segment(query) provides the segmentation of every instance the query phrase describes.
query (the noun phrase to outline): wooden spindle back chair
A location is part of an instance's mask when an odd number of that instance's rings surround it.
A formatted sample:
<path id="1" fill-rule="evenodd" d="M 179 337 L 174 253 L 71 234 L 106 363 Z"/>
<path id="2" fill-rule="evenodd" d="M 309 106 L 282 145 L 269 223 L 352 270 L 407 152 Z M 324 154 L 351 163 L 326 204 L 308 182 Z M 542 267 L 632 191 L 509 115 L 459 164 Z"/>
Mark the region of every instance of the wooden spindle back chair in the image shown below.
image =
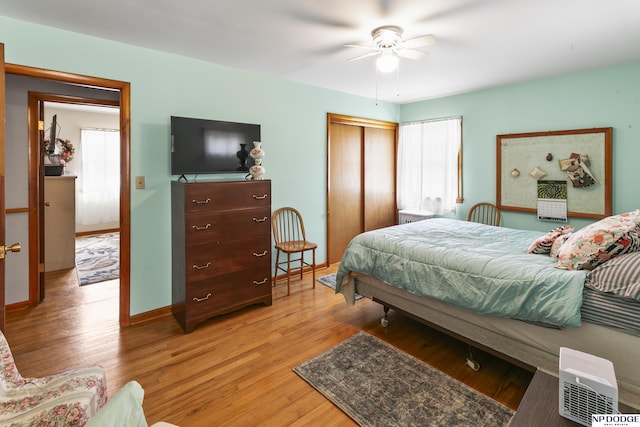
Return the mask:
<path id="1" fill-rule="evenodd" d="M 272 227 L 275 243 L 276 252 L 275 267 L 275 274 L 273 280 L 273 286 L 275 286 L 278 275 L 278 271 L 282 271 L 286 273 L 287 281 L 287 295 L 290 295 L 290 275 L 292 271 L 299 270 L 301 279 L 305 267 L 311 268 L 312 272 L 313 288 L 315 288 L 315 268 L 316 264 L 315 253 L 318 244 L 306 240 L 306 234 L 302 217 L 299 211 L 291 207 L 282 207 L 273 212 L 272 219 Z M 312 262 L 305 261 L 304 254 L 307 250 L 312 252 Z M 281 252 L 287 255 L 286 261 L 280 261 L 280 254 Z M 298 258 L 294 257 L 298 254 Z"/>
<path id="2" fill-rule="evenodd" d="M 500 226 L 500 211 L 498 207 L 490 203 L 484 202 L 473 205 L 469 211 L 467 221 L 475 222 L 489 225 Z"/>

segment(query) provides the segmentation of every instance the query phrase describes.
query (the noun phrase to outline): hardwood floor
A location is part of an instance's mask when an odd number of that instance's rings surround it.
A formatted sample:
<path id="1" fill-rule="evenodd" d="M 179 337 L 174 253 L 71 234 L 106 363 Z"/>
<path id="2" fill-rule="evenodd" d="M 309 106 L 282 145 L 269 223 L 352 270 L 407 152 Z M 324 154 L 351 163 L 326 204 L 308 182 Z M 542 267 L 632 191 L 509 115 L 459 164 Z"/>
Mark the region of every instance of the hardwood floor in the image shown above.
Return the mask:
<path id="1" fill-rule="evenodd" d="M 351 426 L 355 423 L 293 372 L 293 367 L 344 340 L 359 330 L 364 330 L 428 363 L 511 408 L 516 409 L 532 377 L 531 373 L 481 352 L 475 353 L 483 368 L 476 373 L 464 364 L 468 346 L 407 318 L 390 311 L 390 325 L 385 329 L 379 324 L 383 309 L 376 303 L 364 299 L 351 306 L 329 288 L 319 284 L 312 290 L 310 273 L 301 280 L 292 280 L 291 295 L 286 296 L 286 284 L 281 282 L 273 289 L 273 306 L 256 306 L 210 320 L 200 325 L 191 334 L 184 334 L 173 316 L 168 316 L 120 329 L 118 323 L 117 280 L 79 287 L 74 270 L 47 274 L 46 300 L 35 309 L 8 313 L 5 334 L 11 346 L 18 368 L 23 376 L 35 377 L 50 374 L 75 365 L 100 364 L 106 369 L 109 396 L 130 380 L 137 380 L 145 390 L 144 408 L 149 424 L 162 420 L 185 427 L 200 426 L 296 425 Z M 317 271 L 317 277 L 336 271 L 335 266 Z"/>

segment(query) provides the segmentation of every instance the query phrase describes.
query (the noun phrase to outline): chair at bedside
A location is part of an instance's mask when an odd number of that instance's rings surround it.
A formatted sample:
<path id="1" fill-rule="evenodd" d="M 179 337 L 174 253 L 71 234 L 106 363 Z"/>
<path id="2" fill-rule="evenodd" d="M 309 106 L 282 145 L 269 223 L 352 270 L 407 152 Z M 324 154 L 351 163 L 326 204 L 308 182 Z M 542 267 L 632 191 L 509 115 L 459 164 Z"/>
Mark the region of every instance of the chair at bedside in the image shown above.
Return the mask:
<path id="1" fill-rule="evenodd" d="M 278 271 L 282 271 L 286 273 L 287 281 L 287 295 L 290 295 L 290 277 L 291 271 L 300 270 L 300 277 L 301 279 L 305 266 L 312 268 L 313 284 L 313 288 L 315 288 L 315 264 L 316 266 L 315 251 L 318 245 L 307 240 L 303 221 L 299 211 L 291 207 L 284 207 L 276 210 L 272 216 L 272 227 L 275 243 L 276 252 L 275 267 L 275 274 L 273 280 L 273 287 L 276 284 Z M 312 252 L 312 262 L 309 263 L 304 260 L 304 254 L 307 250 Z M 280 261 L 280 254 L 281 252 L 287 255 L 287 261 Z M 291 259 L 291 256 L 298 254 L 300 258 Z M 300 263 L 293 267 L 290 263 Z M 282 265 L 286 264 L 286 268 Z"/>
<path id="2" fill-rule="evenodd" d="M 467 219 L 467 221 L 485 224 L 487 225 L 500 226 L 500 211 L 498 207 L 490 203 L 485 202 L 481 202 L 476 204 L 470 208 Z"/>
<path id="3" fill-rule="evenodd" d="M 0 331 L 0 425 L 74 425 L 83 426 L 107 402 L 106 379 L 104 370 L 98 366 L 76 367 L 57 374 L 36 378 L 25 378 L 20 375 L 15 364 L 12 354 L 5 336 Z"/>

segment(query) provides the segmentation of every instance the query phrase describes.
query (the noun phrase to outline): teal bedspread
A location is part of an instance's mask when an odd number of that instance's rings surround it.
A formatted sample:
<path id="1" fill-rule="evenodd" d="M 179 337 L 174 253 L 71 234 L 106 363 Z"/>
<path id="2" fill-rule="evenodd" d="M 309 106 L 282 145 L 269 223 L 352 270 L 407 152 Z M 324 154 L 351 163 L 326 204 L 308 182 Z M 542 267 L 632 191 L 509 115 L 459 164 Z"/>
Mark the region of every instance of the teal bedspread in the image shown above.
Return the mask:
<path id="1" fill-rule="evenodd" d="M 546 233 L 489 226 L 465 221 L 437 218 L 395 226 L 363 233 L 350 242 L 339 266 L 336 292 L 340 292 L 341 286 L 350 279 L 349 272 L 367 274 L 414 294 L 433 298 L 484 314 L 555 325 L 576 327 L 581 325 L 580 310 L 586 271 L 564 270 L 552 267 L 554 260 L 547 255 L 528 254 L 527 250 L 532 241 Z"/>

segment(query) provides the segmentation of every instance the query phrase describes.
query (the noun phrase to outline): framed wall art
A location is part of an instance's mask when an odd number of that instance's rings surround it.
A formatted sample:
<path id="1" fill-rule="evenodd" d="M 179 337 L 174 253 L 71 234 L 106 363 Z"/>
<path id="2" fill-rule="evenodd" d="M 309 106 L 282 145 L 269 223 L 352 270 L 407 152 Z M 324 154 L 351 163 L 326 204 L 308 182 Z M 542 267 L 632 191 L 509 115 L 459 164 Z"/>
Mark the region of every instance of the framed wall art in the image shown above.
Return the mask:
<path id="1" fill-rule="evenodd" d="M 611 215 L 612 209 L 612 128 L 598 128 L 497 135 L 496 147 L 497 159 L 497 174 L 496 203 L 499 209 L 537 213 L 539 181 L 566 181 L 566 203 L 569 217 L 576 217 L 598 219 Z"/>

